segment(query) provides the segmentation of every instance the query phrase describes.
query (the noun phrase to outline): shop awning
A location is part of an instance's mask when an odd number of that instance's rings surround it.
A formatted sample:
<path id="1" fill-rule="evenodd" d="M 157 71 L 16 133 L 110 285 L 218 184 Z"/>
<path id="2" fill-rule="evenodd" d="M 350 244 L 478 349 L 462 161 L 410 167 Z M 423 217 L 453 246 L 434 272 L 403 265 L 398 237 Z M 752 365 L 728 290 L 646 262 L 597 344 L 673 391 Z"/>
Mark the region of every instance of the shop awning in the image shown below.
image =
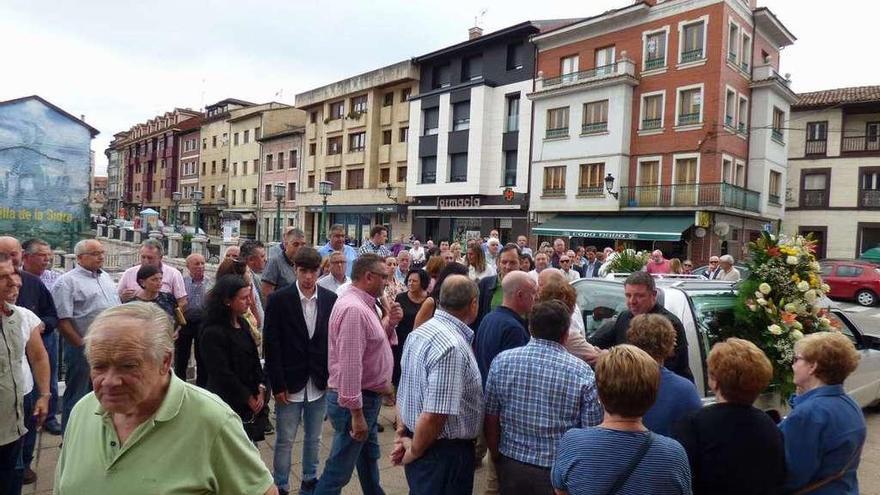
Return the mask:
<path id="1" fill-rule="evenodd" d="M 692 214 L 671 216 L 649 215 L 593 216 L 587 215 L 562 215 L 554 217 L 539 226 L 532 229 L 533 233 L 540 235 L 631 240 L 677 241 L 681 239 L 682 232 L 694 224 L 694 216 Z"/>

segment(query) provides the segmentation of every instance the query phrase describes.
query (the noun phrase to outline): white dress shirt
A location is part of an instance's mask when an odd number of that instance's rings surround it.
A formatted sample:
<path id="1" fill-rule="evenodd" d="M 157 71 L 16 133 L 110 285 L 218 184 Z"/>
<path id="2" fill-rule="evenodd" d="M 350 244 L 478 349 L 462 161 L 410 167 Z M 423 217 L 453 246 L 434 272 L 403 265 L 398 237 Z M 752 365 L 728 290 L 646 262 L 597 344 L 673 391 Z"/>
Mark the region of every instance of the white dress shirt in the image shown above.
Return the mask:
<path id="1" fill-rule="evenodd" d="M 296 284 L 302 308 L 302 312 L 307 326 L 309 339 L 313 338 L 315 332 L 317 316 L 317 299 L 318 289 L 316 285 L 313 295 L 309 297 L 304 296 L 300 288 L 299 280 Z M 317 388 L 310 377 L 307 382 L 306 386 L 302 389 L 294 393 L 288 393 L 287 401 L 298 402 L 304 402 L 307 396 L 309 402 L 312 402 L 320 398 L 324 395 L 325 391 Z"/>

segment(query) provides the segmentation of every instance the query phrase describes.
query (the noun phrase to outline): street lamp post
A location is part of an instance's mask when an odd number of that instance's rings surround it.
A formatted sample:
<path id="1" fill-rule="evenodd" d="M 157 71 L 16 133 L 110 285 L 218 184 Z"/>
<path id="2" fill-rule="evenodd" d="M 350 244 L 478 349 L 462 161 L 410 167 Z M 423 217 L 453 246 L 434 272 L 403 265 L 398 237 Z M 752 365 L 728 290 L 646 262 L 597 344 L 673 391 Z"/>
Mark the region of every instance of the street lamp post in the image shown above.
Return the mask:
<path id="1" fill-rule="evenodd" d="M 181 192 L 176 191 L 172 193 L 172 201 L 174 205 L 172 227 L 174 232 L 177 232 L 178 228 L 179 218 L 179 208 L 182 197 Z"/>
<path id="2" fill-rule="evenodd" d="M 200 218 L 200 203 L 203 198 L 203 192 L 200 190 L 194 190 L 192 193 L 192 201 L 194 205 L 194 236 L 199 236 Z"/>
<path id="3" fill-rule="evenodd" d="M 286 189 L 285 184 L 277 181 L 274 186 L 274 194 L 276 201 L 276 210 L 275 233 L 274 239 L 277 243 L 281 241 L 281 203 L 284 198 Z"/>
<path id="4" fill-rule="evenodd" d="M 328 181 L 320 181 L 319 186 L 319 194 L 323 197 L 322 217 L 319 231 L 320 233 L 318 242 L 323 243 L 326 237 L 325 230 L 325 226 L 327 219 L 327 199 L 332 193 L 333 182 Z"/>

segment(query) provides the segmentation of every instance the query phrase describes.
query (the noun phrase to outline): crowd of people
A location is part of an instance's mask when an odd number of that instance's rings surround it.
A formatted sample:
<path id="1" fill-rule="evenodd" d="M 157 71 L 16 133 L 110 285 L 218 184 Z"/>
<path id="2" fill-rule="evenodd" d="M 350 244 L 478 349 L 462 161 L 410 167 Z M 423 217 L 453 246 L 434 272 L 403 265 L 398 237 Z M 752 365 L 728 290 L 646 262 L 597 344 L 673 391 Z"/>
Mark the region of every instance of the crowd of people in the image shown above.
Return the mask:
<path id="1" fill-rule="evenodd" d="M 412 494 L 472 494 L 476 468 L 485 465 L 489 493 L 656 494 L 858 493 L 857 471 L 866 430 L 863 414 L 841 387 L 860 359 L 851 341 L 839 333 L 816 333 L 797 342 L 792 370 L 797 390 L 791 413 L 779 424 L 752 405 L 772 379 L 772 364 L 754 344 L 735 337 L 714 345 L 707 357 L 708 383 L 715 402 L 704 408 L 689 365 L 687 336 L 679 319 L 659 305 L 653 275 L 678 269 L 658 251 L 643 271 L 630 274 L 624 284 L 627 308 L 595 334 L 587 335 L 572 280 L 599 276 L 611 253 L 588 247 L 568 250 L 562 238 L 532 251 L 525 236 L 504 245 L 495 231 L 464 246 L 446 241 L 387 247 L 387 228 L 377 225 L 359 250 L 346 245 L 343 226 L 332 225 L 324 246 L 309 246 L 301 229 L 288 229 L 276 248 L 251 239 L 228 251 L 212 280 L 206 274 L 204 256 L 189 255 L 184 272 L 164 262 L 162 243 L 149 239 L 140 246 L 140 264 L 127 269 L 117 284 L 103 268 L 104 246 L 97 240 L 82 240 L 75 246 L 76 268 L 60 275 L 51 269 L 51 247 L 43 241 L 0 237 L 0 287 L 4 352 L 0 352 L 0 417 L 9 418 L 0 429 L 0 493 L 19 493 L 23 482 L 30 481 L 36 429 L 64 435 L 53 488 L 58 494 L 175 492 L 340 494 L 355 472 L 363 494 L 381 494 L 379 422 L 381 407 L 395 407 L 393 464 L 402 466 Z M 733 277 L 733 259 L 723 256 L 710 263 L 709 278 Z M 325 419 L 334 430 L 329 453 L 320 472 L 320 435 Z M 255 445 L 274 435 L 272 466 L 263 464 Z M 58 342 L 63 346 L 65 390 L 60 402 L 57 396 Z M 290 481 L 294 455 L 300 459 L 299 487 Z M 304 431 L 301 452 L 293 452 L 299 427 Z"/>

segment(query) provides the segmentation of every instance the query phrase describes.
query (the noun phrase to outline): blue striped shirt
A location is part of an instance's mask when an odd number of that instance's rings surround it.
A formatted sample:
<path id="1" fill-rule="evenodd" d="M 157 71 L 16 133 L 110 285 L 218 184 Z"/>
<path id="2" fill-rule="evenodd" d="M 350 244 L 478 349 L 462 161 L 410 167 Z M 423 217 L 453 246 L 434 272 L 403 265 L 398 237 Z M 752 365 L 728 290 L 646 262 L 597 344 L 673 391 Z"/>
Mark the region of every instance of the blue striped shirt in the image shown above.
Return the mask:
<path id="1" fill-rule="evenodd" d="M 555 489 L 567 491 L 571 495 L 599 495 L 606 494 L 647 440 L 648 432 L 632 432 L 613 430 L 601 427 L 569 430 L 560 441 L 556 459 L 551 472 L 551 481 Z M 654 442 L 617 494 L 622 495 L 688 495 L 692 494 L 690 466 L 684 448 L 674 440 L 654 433 Z"/>
<path id="2" fill-rule="evenodd" d="M 471 349 L 473 331 L 464 323 L 448 313 L 438 309 L 433 317 L 407 336 L 401 361 L 402 372 L 398 394 L 398 403 L 402 422 L 413 433 L 419 416 L 423 412 L 449 415 L 439 437 L 447 439 L 474 439 L 480 434 L 483 418 L 483 398 L 481 378 L 475 357 Z"/>
<path id="3" fill-rule="evenodd" d="M 594 373 L 587 364 L 568 353 L 561 344 L 544 339 L 532 338 L 525 346 L 501 352 L 492 362 L 488 375 L 485 394 L 486 414 L 500 417 L 501 435 L 499 449 L 503 455 L 521 462 L 550 468 L 554 460 L 558 441 L 566 431 L 573 428 L 591 426 L 602 423 L 603 409 L 598 401 Z"/>

